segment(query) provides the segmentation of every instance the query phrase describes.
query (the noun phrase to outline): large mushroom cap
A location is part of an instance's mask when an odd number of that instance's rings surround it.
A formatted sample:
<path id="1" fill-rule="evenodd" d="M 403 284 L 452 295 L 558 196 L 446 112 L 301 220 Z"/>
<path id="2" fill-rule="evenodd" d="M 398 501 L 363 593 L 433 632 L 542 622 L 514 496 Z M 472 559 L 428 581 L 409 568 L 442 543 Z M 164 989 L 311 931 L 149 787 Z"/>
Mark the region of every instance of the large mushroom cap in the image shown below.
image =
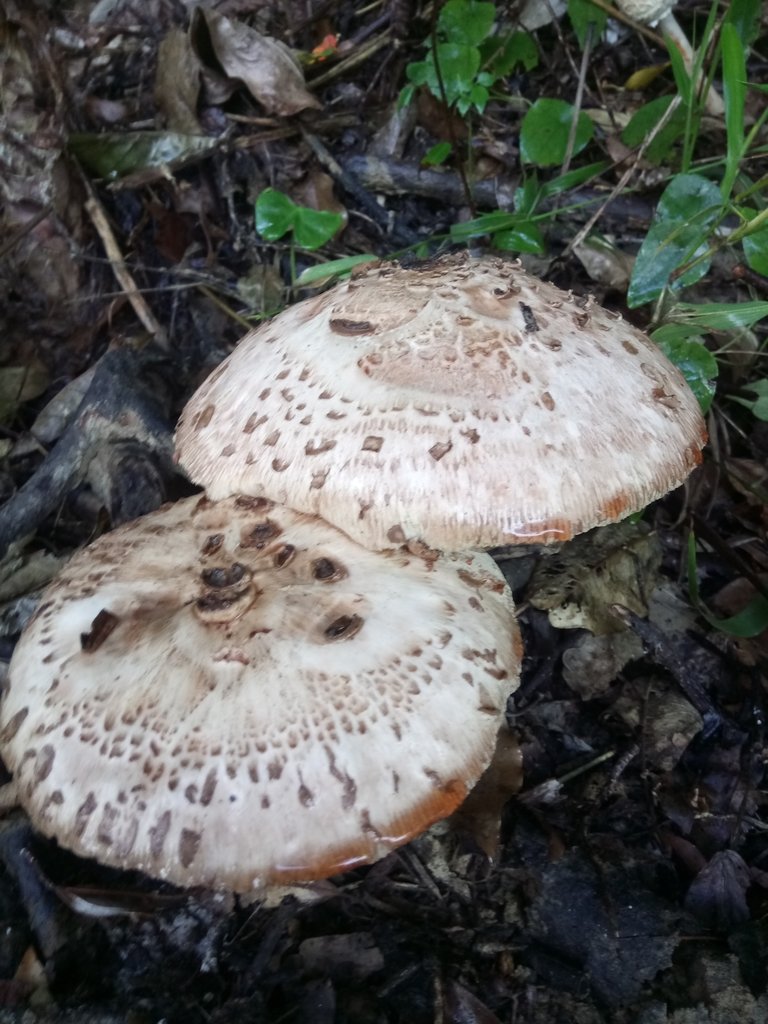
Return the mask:
<path id="1" fill-rule="evenodd" d="M 19 783 L 21 800 L 36 827 L 78 853 L 176 882 L 247 891 L 264 883 L 319 878 L 379 857 L 454 809 L 489 761 L 508 695 L 516 686 L 519 657 L 510 593 L 492 560 L 484 554 L 444 556 L 431 563 L 402 553 L 370 553 L 327 524 L 253 498 L 214 503 L 193 497 L 118 529 L 76 555 L 49 589 L 16 650 L 0 715 L 2 755 Z"/>
<path id="2" fill-rule="evenodd" d="M 680 374 L 647 336 L 607 311 L 529 276 L 515 264 L 493 257 L 474 259 L 463 254 L 445 257 L 413 269 L 379 263 L 324 294 L 295 305 L 249 335 L 199 389 L 182 414 L 177 433 L 177 455 L 190 476 L 215 499 L 235 493 L 263 493 L 298 510 L 319 514 L 365 546 L 381 550 L 416 538 L 441 548 L 487 547 L 508 543 L 560 541 L 589 528 L 623 518 L 681 483 L 699 460 L 706 433 L 697 403 Z"/>

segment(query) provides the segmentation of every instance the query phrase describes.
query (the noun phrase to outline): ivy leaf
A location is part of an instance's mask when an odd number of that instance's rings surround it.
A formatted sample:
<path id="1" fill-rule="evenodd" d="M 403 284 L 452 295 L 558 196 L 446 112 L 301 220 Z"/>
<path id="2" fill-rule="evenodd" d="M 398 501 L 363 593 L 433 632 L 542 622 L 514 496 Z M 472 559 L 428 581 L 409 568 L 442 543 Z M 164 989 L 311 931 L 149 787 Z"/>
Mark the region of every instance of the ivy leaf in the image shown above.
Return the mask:
<path id="1" fill-rule="evenodd" d="M 674 177 L 661 196 L 653 222 L 637 256 L 628 292 L 628 303 L 632 308 L 655 300 L 668 285 L 672 274 L 691 258 L 705 251 L 707 238 L 720 213 L 721 201 L 719 188 L 706 178 L 692 174 L 679 174 Z M 701 279 L 709 269 L 710 260 L 702 260 L 675 281 L 676 288 L 685 287 Z"/>
<path id="2" fill-rule="evenodd" d="M 342 214 L 330 211 L 320 211 L 302 206 L 296 206 L 293 228 L 294 238 L 297 245 L 308 250 L 315 250 L 328 242 L 343 226 L 344 218 Z"/>
<path id="3" fill-rule="evenodd" d="M 293 229 L 296 205 L 288 196 L 278 190 L 271 188 L 267 188 L 261 192 L 256 201 L 255 210 L 256 231 L 267 241 L 276 241 Z"/>
<path id="4" fill-rule="evenodd" d="M 560 164 L 565 157 L 572 120 L 576 114 L 575 107 L 561 99 L 537 99 L 523 118 L 520 135 L 520 151 L 523 161 L 542 167 Z M 587 115 L 582 112 L 578 115 L 577 128 L 573 152 L 577 153 L 584 149 L 593 136 L 594 127 Z"/>
<path id="5" fill-rule="evenodd" d="M 691 328 L 683 325 L 666 324 L 653 332 L 651 336 L 664 354 L 682 373 L 700 405 L 702 412 L 706 413 L 710 407 L 715 393 L 715 383 L 719 370 L 716 360 L 700 339 L 692 335 Z"/>
<path id="6" fill-rule="evenodd" d="M 482 42 L 489 34 L 496 16 L 495 4 L 478 0 L 447 0 L 440 13 L 438 24 L 447 40 L 471 46 L 475 46 Z"/>
<path id="7" fill-rule="evenodd" d="M 302 248 L 309 250 L 317 249 L 328 241 L 342 227 L 344 219 L 341 214 L 328 211 L 320 211 L 294 203 L 287 195 L 273 188 L 266 188 L 258 197 L 255 206 L 256 231 L 267 241 L 276 241 L 292 231 L 294 242 Z"/>
<path id="8" fill-rule="evenodd" d="M 640 107 L 634 114 L 621 134 L 622 141 L 627 145 L 633 147 L 640 146 L 653 130 L 665 114 L 672 101 L 672 97 L 659 97 Z M 686 116 L 685 108 L 681 103 L 669 120 L 644 151 L 645 157 L 654 164 L 658 164 L 669 158 L 673 147 L 685 132 Z"/>

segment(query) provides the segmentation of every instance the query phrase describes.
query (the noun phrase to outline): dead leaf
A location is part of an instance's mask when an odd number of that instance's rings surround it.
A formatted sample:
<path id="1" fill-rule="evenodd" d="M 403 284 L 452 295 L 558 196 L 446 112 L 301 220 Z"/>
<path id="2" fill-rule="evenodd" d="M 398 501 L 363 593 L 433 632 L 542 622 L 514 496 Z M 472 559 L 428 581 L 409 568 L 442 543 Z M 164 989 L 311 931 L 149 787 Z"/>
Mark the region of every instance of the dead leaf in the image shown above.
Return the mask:
<path id="1" fill-rule="evenodd" d="M 242 82 L 269 114 L 289 116 L 307 108 L 319 109 L 322 105 L 306 88 L 301 67 L 288 47 L 277 40 L 263 35 L 242 22 L 229 19 L 212 11 L 197 8 L 194 28 L 205 25 L 215 57 L 227 75 Z"/>
<path id="2" fill-rule="evenodd" d="M 19 406 L 43 393 L 48 385 L 49 379 L 46 370 L 38 363 L 33 363 L 28 366 L 8 366 L 0 368 L 0 422 L 7 422 L 14 416 Z"/>
<path id="3" fill-rule="evenodd" d="M 623 628 L 610 607 L 614 604 L 622 604 L 641 616 L 647 614 L 646 597 L 653 591 L 661 559 L 659 539 L 643 523 L 624 522 L 599 528 L 574 539 L 559 553 L 541 559 L 533 576 L 526 597 L 534 607 L 548 612 L 550 621 L 556 628 L 585 628 L 596 634 L 615 632 Z"/>
<path id="4" fill-rule="evenodd" d="M 631 661 L 642 657 L 644 652 L 643 644 L 635 634 L 628 631 L 600 636 L 589 634 L 583 636 L 563 653 L 563 678 L 567 685 L 585 701 L 605 694 L 624 667 Z"/>
<path id="5" fill-rule="evenodd" d="M 192 135 L 199 134 L 201 129 L 196 112 L 200 86 L 201 69 L 199 60 L 192 47 L 188 33 L 173 27 L 159 44 L 155 88 L 155 101 L 164 115 L 166 127 L 173 132 Z"/>
<path id="6" fill-rule="evenodd" d="M 346 208 L 337 198 L 334 192 L 334 181 L 328 174 L 317 169 L 312 169 L 295 192 L 295 201 L 314 210 L 339 213 L 343 216 L 345 226 L 348 220 L 348 214 Z"/>
<path id="7" fill-rule="evenodd" d="M 730 930 L 748 920 L 750 915 L 746 900 L 746 892 L 750 884 L 749 869 L 740 855 L 731 849 L 714 854 L 708 864 L 696 877 L 689 888 L 685 901 L 685 907 L 707 926 L 721 930 Z"/>
<path id="8" fill-rule="evenodd" d="M 634 261 L 633 257 L 622 251 L 606 239 L 599 236 L 591 236 L 573 250 L 593 281 L 605 286 L 623 292 L 627 289 Z"/>
<path id="9" fill-rule="evenodd" d="M 469 835 L 490 860 L 496 860 L 499 848 L 501 817 L 503 809 L 511 797 L 519 791 L 523 783 L 523 769 L 522 754 L 516 734 L 505 725 L 499 731 L 496 748 L 491 762 L 468 796 L 450 819 L 452 829 Z"/>
<path id="10" fill-rule="evenodd" d="M 661 679 L 648 680 L 639 678 L 626 685 L 619 699 L 613 704 L 612 711 L 634 730 L 642 726 L 644 755 L 647 762 L 663 771 L 671 771 L 679 761 L 691 742 L 703 727 L 703 718 L 690 702 L 671 684 Z"/>

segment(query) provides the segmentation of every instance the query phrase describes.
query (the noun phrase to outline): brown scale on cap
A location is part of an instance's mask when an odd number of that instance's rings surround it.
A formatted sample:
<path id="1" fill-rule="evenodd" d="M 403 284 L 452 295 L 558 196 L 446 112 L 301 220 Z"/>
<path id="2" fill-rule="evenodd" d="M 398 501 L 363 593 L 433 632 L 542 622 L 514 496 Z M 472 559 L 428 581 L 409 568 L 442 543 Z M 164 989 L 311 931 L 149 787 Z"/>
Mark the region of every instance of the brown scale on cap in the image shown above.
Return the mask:
<path id="1" fill-rule="evenodd" d="M 588 299 L 579 299 L 525 273 L 518 264 L 494 257 L 475 258 L 459 253 L 411 269 L 392 264 L 368 264 L 345 283 L 289 309 L 249 335 L 188 403 L 176 432 L 178 458 L 191 477 L 217 499 L 235 493 L 262 493 L 301 511 L 319 514 L 372 550 L 418 539 L 437 549 L 559 541 L 632 512 L 680 484 L 699 461 L 706 433 L 698 404 L 679 373 L 647 336 Z"/>
<path id="2" fill-rule="evenodd" d="M 490 759 L 508 695 L 516 685 L 520 656 L 510 594 L 492 560 L 484 554 L 433 556 L 430 561 L 395 552 L 372 553 L 313 516 L 295 513 L 255 496 L 224 500 L 190 498 L 120 528 L 76 555 L 50 588 L 16 649 L 0 714 L 1 750 L 34 825 L 75 852 L 177 882 L 247 891 L 267 883 L 319 878 L 380 856 L 454 810 Z"/>

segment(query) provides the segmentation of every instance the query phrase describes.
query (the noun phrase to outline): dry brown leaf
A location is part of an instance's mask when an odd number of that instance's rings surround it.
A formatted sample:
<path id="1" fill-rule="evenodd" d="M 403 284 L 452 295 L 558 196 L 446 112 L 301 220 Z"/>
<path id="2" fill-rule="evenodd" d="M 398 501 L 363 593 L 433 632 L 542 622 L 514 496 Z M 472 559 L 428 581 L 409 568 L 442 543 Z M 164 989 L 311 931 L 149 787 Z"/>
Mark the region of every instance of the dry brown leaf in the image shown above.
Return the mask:
<path id="1" fill-rule="evenodd" d="M 178 28 L 172 28 L 159 44 L 155 88 L 155 101 L 164 115 L 166 128 L 184 134 L 198 134 L 201 130 L 196 111 L 200 87 L 201 67 L 187 33 Z"/>
<path id="2" fill-rule="evenodd" d="M 454 830 L 469 835 L 490 860 L 496 860 L 499 850 L 501 820 L 503 809 L 509 799 L 519 791 L 523 783 L 523 766 L 522 755 L 517 736 L 509 727 L 503 726 L 499 731 L 493 759 L 468 796 L 451 818 L 451 826 Z"/>
<path id="3" fill-rule="evenodd" d="M 233 20 L 209 10 L 198 9 L 198 19 L 205 23 L 216 59 L 229 77 L 240 80 L 269 114 L 288 116 L 308 108 L 321 108 L 318 100 L 306 89 L 302 70 L 289 48 L 277 40 L 263 35 L 242 22 Z"/>
<path id="4" fill-rule="evenodd" d="M 346 208 L 337 198 L 334 192 L 334 181 L 328 174 L 318 169 L 312 169 L 296 190 L 295 199 L 301 204 L 315 210 L 339 213 L 344 217 L 344 224 L 348 222 L 348 214 Z"/>

